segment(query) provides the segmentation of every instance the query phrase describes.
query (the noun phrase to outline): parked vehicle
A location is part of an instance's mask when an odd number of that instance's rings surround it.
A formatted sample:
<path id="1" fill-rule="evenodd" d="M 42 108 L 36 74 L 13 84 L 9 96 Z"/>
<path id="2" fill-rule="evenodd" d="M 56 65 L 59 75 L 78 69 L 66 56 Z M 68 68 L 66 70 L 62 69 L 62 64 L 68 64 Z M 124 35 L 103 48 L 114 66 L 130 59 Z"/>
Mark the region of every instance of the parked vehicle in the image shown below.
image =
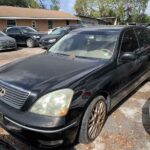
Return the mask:
<path id="1" fill-rule="evenodd" d="M 16 40 L 8 36 L 4 33 L 0 31 L 0 51 L 2 51 L 12 49 L 16 49 L 17 47 Z"/>
<path id="2" fill-rule="evenodd" d="M 25 45 L 30 48 L 32 48 L 39 45 L 39 41 L 42 36 L 46 34 L 44 33 L 42 33 L 38 32 L 34 29 L 30 27 L 26 26 L 19 26 L 15 27 L 9 27 L 4 30 L 5 33 L 10 36 L 16 39 L 17 43 L 17 44 L 21 45 Z"/>
<path id="3" fill-rule="evenodd" d="M 51 34 L 43 36 L 40 40 L 39 44 L 41 48 L 47 49 L 53 45 L 54 44 L 65 35 L 69 33 L 71 31 L 75 29 L 83 27 L 82 25 L 78 24 L 76 25 L 69 25 L 64 27 L 58 28 L 51 33 Z"/>
<path id="4" fill-rule="evenodd" d="M 48 36 L 50 34 L 57 29 L 61 28 L 60 27 L 55 27 L 57 28 L 50 29 L 48 32 Z"/>
<path id="5" fill-rule="evenodd" d="M 84 28 L 72 31 L 61 39 L 50 48 L 49 52 L 30 57 L 4 66 L 0 68 L 0 125 L 12 135 L 23 141 L 38 147 L 52 147 L 62 145 L 72 144 L 76 141 L 87 144 L 93 142 L 100 133 L 107 117 L 112 108 L 115 106 L 138 86 L 150 77 L 150 32 L 147 28 L 135 26 L 103 26 L 105 27 L 91 28 Z"/>

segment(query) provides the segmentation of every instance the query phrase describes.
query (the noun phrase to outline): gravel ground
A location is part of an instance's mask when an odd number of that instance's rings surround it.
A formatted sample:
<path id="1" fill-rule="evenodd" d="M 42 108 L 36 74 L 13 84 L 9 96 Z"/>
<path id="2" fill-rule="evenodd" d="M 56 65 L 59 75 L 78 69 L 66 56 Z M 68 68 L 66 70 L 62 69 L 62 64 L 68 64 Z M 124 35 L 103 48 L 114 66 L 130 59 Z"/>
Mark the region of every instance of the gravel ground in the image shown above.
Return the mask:
<path id="1" fill-rule="evenodd" d="M 125 150 L 150 150 L 150 119 L 148 115 L 148 104 L 150 104 L 150 82 L 146 82 L 148 83 L 145 83 L 129 96 L 118 108 L 114 110 L 108 118 L 108 119 L 103 129 L 101 134 L 95 141 L 95 142 L 89 145 L 83 145 L 81 144 L 69 149 L 70 150 Z M 17 51 L 13 51 L 0 53 L 0 65 L 2 65 L 22 57 L 25 57 L 43 52 L 44 51 L 39 48 L 33 48 L 31 49 L 27 48 L 23 48 L 25 49 L 20 49 Z M 4 139 L 10 143 L 11 143 L 16 146 L 19 150 L 28 150 L 31 148 L 30 147 L 19 142 L 12 137 L 6 132 L 2 129 L 0 127 L 0 138 Z"/>

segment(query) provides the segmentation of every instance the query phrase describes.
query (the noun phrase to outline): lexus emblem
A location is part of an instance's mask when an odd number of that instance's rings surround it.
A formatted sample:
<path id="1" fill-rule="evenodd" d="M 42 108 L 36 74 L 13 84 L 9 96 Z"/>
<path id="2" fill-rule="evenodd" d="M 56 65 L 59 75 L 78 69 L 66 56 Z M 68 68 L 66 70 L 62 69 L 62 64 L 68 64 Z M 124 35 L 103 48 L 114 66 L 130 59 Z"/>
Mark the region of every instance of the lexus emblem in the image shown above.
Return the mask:
<path id="1" fill-rule="evenodd" d="M 4 88 L 0 88 L 0 97 L 3 97 L 5 95 L 6 91 Z"/>

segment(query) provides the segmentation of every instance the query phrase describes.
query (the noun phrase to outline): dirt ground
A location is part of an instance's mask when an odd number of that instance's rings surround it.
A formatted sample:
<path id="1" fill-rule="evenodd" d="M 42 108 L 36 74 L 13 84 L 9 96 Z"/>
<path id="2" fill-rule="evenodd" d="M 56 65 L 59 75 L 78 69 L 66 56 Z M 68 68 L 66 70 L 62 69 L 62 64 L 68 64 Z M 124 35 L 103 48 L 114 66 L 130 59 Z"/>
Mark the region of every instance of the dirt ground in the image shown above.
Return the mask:
<path id="1" fill-rule="evenodd" d="M 81 145 L 83 144 L 78 145 L 73 148 L 68 148 L 71 150 L 126 150 L 150 150 L 150 119 L 148 115 L 148 103 L 150 106 L 150 82 L 146 82 L 134 92 L 127 98 L 126 98 L 125 102 L 121 104 L 118 108 L 113 111 L 108 118 L 104 127 L 101 134 L 99 136 L 95 141 L 95 142 L 89 145 Z M 0 53 L 0 65 L 2 65 L 22 57 L 26 57 L 32 55 L 44 52 L 45 51 L 39 48 L 35 48 L 29 49 L 30 48 L 25 48 L 23 49 L 19 49 L 18 51 L 14 51 L 4 52 Z M 30 150 L 30 147 L 16 140 L 12 137 L 6 132 L 2 129 L 0 127 L 0 138 L 4 139 L 9 142 L 16 146 L 19 150 Z"/>

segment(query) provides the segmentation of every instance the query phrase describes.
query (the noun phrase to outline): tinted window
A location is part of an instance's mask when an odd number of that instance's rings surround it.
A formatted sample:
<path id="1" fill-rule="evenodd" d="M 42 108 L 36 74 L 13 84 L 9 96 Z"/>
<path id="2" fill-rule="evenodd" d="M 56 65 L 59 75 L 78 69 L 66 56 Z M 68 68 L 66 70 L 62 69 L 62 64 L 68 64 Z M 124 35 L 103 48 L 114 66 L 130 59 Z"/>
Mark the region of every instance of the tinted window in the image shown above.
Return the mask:
<path id="1" fill-rule="evenodd" d="M 24 27 L 20 29 L 23 31 L 21 32 L 25 33 L 38 32 L 36 30 L 30 27 Z"/>
<path id="2" fill-rule="evenodd" d="M 55 35 L 61 35 L 66 33 L 67 31 L 63 28 L 59 28 L 55 30 L 50 34 Z"/>
<path id="3" fill-rule="evenodd" d="M 11 28 L 7 30 L 7 33 L 10 34 L 20 34 L 20 30 L 16 28 Z"/>
<path id="4" fill-rule="evenodd" d="M 132 52 L 138 49 L 139 48 L 137 39 L 135 34 L 133 30 L 130 30 L 126 31 L 123 37 L 123 39 L 121 49 L 122 52 Z"/>
<path id="5" fill-rule="evenodd" d="M 140 46 L 142 48 L 146 48 L 150 46 L 150 31 L 145 29 L 137 29 L 135 30 L 139 40 Z"/>

